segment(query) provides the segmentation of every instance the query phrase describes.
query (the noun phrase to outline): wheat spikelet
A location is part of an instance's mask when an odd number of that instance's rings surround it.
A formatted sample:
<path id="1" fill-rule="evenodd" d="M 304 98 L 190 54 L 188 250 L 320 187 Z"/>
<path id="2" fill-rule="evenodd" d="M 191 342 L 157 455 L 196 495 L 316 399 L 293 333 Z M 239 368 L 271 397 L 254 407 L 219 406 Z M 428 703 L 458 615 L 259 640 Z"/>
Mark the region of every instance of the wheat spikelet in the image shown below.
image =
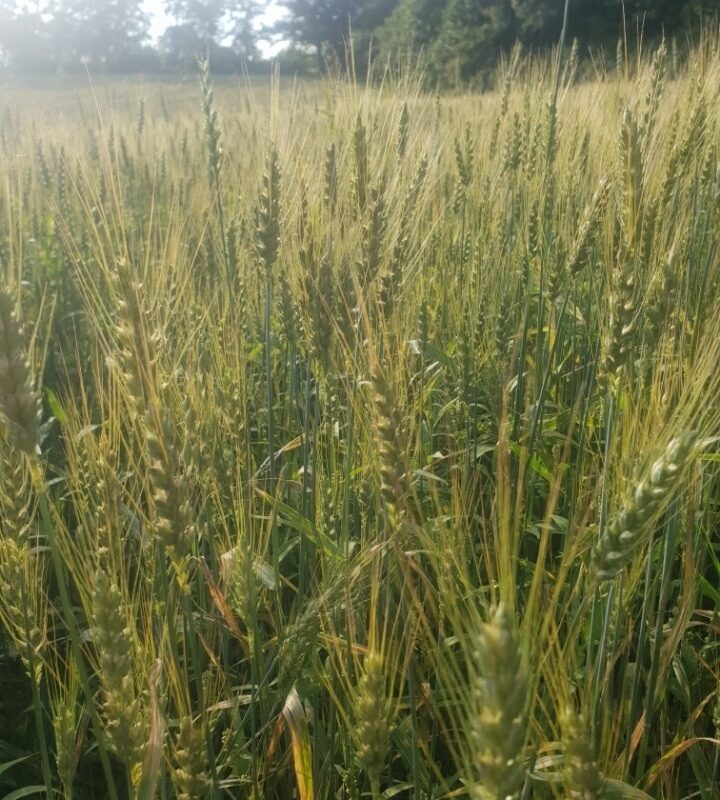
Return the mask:
<path id="1" fill-rule="evenodd" d="M 698 438 L 695 433 L 687 432 L 676 437 L 668 444 L 663 453 L 644 473 L 619 513 L 611 520 L 596 546 L 594 565 L 596 575 L 602 582 L 614 578 L 626 565 L 646 529 L 647 525 L 659 513 L 669 500 L 682 474 L 694 455 L 698 444 Z"/>
<path id="2" fill-rule="evenodd" d="M 163 416 L 159 421 L 156 414 L 149 412 L 146 439 L 148 458 L 148 474 L 151 483 L 154 514 L 153 521 L 154 533 L 175 558 L 181 558 L 189 552 L 195 533 L 192 517 L 192 506 L 189 489 L 189 477 L 186 469 L 182 466 L 180 455 L 174 443 L 174 432 L 169 417 Z"/>
<path id="3" fill-rule="evenodd" d="M 146 118 L 145 99 L 141 98 L 138 109 L 137 125 L 136 130 L 137 135 L 138 139 L 142 137 L 143 132 L 145 128 Z"/>
<path id="4" fill-rule="evenodd" d="M 280 183 L 281 175 L 277 150 L 273 146 L 266 160 L 266 166 L 262 181 L 262 189 L 257 217 L 256 234 L 256 247 L 261 263 L 267 272 L 271 271 L 277 259 L 280 245 Z"/>
<path id="5" fill-rule="evenodd" d="M 385 199 L 385 187 L 382 183 L 370 190 L 370 206 L 367 219 L 363 226 L 362 249 L 361 261 L 359 268 L 363 286 L 368 287 L 376 277 L 381 267 L 384 250 L 384 244 L 387 225 L 387 213 Z"/>
<path id="6" fill-rule="evenodd" d="M 453 209 L 457 213 L 462 209 L 467 199 L 467 194 L 474 174 L 475 154 L 475 145 L 469 124 L 465 129 L 463 141 L 456 137 L 454 144 L 454 150 L 455 162 L 458 175 L 453 202 Z"/>
<path id="7" fill-rule="evenodd" d="M 644 179 L 644 163 L 637 121 L 632 111 L 626 107 L 623 116 L 620 131 L 620 156 L 622 175 L 622 211 L 621 220 L 627 250 L 633 250 L 640 236 L 642 230 L 644 207 L 643 203 Z"/>
<path id="8" fill-rule="evenodd" d="M 367 199 L 368 184 L 369 178 L 368 147 L 367 131 L 362 119 L 360 112 L 358 111 L 353 132 L 353 144 L 355 164 L 354 185 L 358 206 L 361 212 L 365 210 Z"/>
<path id="9" fill-rule="evenodd" d="M 514 111 L 512 119 L 512 134 L 505 139 L 502 156 L 502 168 L 503 172 L 514 173 L 520 166 L 523 160 L 523 150 L 522 127 L 519 115 Z"/>
<path id="10" fill-rule="evenodd" d="M 98 671 L 103 690 L 103 713 L 105 721 L 105 734 L 111 747 L 118 757 L 128 768 L 130 774 L 137 777 L 143 758 L 143 745 L 146 740 L 146 726 L 141 699 L 138 695 L 133 678 L 134 649 L 125 614 L 125 606 L 119 589 L 104 569 L 99 569 L 96 575 L 92 603 L 92 625 L 93 637 L 98 657 Z"/>
<path id="11" fill-rule="evenodd" d="M 565 745 L 564 784 L 569 800 L 600 800 L 603 794 L 605 782 L 600 773 L 598 764 L 593 756 L 585 722 L 571 709 L 567 709 L 562 718 L 563 734 Z"/>
<path id="12" fill-rule="evenodd" d="M 688 171 L 688 161 L 695 148 L 703 143 L 707 119 L 707 112 L 704 97 L 700 90 L 696 88 L 696 98 L 691 107 L 682 137 L 673 147 L 667 162 L 667 166 L 660 191 L 660 203 L 663 208 L 669 208 L 678 187 Z"/>
<path id="13" fill-rule="evenodd" d="M 55 764 L 62 785 L 67 797 L 72 796 L 72 787 L 79 759 L 77 705 L 77 686 L 71 683 L 69 687 L 62 687 L 62 695 L 54 706 L 52 720 L 55 745 Z"/>
<path id="14" fill-rule="evenodd" d="M 574 278 L 587 262 L 589 254 L 589 248 L 593 238 L 599 228 L 609 195 L 610 185 L 608 180 L 602 179 L 585 210 L 569 256 L 566 265 L 566 271 Z"/>
<path id="15" fill-rule="evenodd" d="M 513 321 L 513 298 L 510 290 L 507 286 L 502 289 L 499 305 L 497 309 L 494 330 L 494 339 L 495 351 L 497 362 L 501 369 L 511 347 L 510 343 Z"/>
<path id="16" fill-rule="evenodd" d="M 7 290 L 3 289 L 0 293 L 0 409 L 10 443 L 25 453 L 32 454 L 38 452 L 41 440 L 41 400 L 35 388 L 26 354 L 23 332 L 16 315 L 13 299 Z"/>
<path id="17" fill-rule="evenodd" d="M 119 345 L 116 357 L 125 386 L 133 417 L 137 419 L 144 413 L 146 405 L 147 370 L 150 365 L 149 340 L 144 309 L 143 286 L 133 275 L 129 266 L 123 259 L 117 263 L 117 271 L 110 276 L 111 287 L 117 295 L 116 306 L 118 319 L 115 329 Z"/>
<path id="18" fill-rule="evenodd" d="M 647 153 L 650 140 L 653 133 L 657 112 L 665 85 L 667 48 L 664 39 L 652 57 L 651 76 L 645 100 L 645 107 L 640 127 L 640 136 L 643 143 L 643 150 Z"/>
<path id="19" fill-rule="evenodd" d="M 407 102 L 404 102 L 401 110 L 401 114 L 399 119 L 396 143 L 396 152 L 399 159 L 401 159 L 405 157 L 408 142 L 410 117 Z"/>
<path id="20" fill-rule="evenodd" d="M 513 621 L 502 604 L 492 611 L 489 621 L 482 624 L 478 643 L 474 653 L 476 674 L 472 710 L 473 716 L 469 721 L 472 752 L 472 763 L 480 780 L 472 788 L 471 795 L 479 800 L 505 800 L 516 797 L 523 782 L 525 769 L 522 759 L 522 752 L 526 731 L 525 707 L 527 696 L 527 686 Z"/>
<path id="21" fill-rule="evenodd" d="M 31 536 L 32 516 L 32 502 L 25 460 L 21 454 L 7 446 L 5 442 L 0 442 L 0 451 L 2 455 L 0 462 L 2 469 L 0 476 L 0 529 L 5 537 L 13 540 L 19 544 L 25 544 Z"/>
<path id="22" fill-rule="evenodd" d="M 323 171 L 324 189 L 323 199 L 332 214 L 335 210 L 337 199 L 338 178 L 337 173 L 337 153 L 335 144 L 333 141 L 325 151 L 324 167 Z"/>
<path id="23" fill-rule="evenodd" d="M 303 673 L 315 650 L 320 629 L 321 614 L 320 601 L 314 598 L 307 602 L 299 615 L 286 626 L 278 652 L 279 671 L 278 682 L 284 688 L 289 690 Z M 332 594 L 332 588 L 326 590 L 326 594 Z"/>
<path id="24" fill-rule="evenodd" d="M 231 550 L 222 555 L 222 573 L 231 607 L 250 630 L 252 621 L 257 610 L 257 590 L 251 553 L 246 542 L 242 541 Z"/>
<path id="25" fill-rule="evenodd" d="M 645 307 L 644 344 L 646 357 L 650 359 L 657 356 L 659 343 L 665 328 L 672 330 L 672 317 L 677 297 L 677 266 L 673 250 L 665 259 L 649 289 L 649 298 Z"/>
<path id="26" fill-rule="evenodd" d="M 354 706 L 356 725 L 355 734 L 357 742 L 356 756 L 360 764 L 366 772 L 371 784 L 373 798 L 379 797 L 380 781 L 387 757 L 389 746 L 390 724 L 390 704 L 387 696 L 385 670 L 382 655 L 372 650 L 364 658 L 362 675 L 357 687 Z"/>
<path id="27" fill-rule="evenodd" d="M 232 219 L 228 226 L 226 238 L 227 239 L 226 246 L 228 265 L 230 272 L 230 277 L 232 281 L 237 277 L 239 270 L 240 254 L 238 241 L 240 234 L 240 222 L 237 217 Z"/>
<path id="28" fill-rule="evenodd" d="M 598 378 L 600 385 L 614 391 L 617 387 L 625 369 L 631 360 L 637 332 L 638 316 L 636 293 L 636 280 L 623 256 L 621 256 L 613 272 L 609 301 L 610 305 L 608 329 L 603 344 L 603 357 L 600 365 Z"/>
<path id="29" fill-rule="evenodd" d="M 26 671 L 35 681 L 39 680 L 42 668 L 41 654 L 47 642 L 44 630 L 45 620 L 41 617 L 37 606 L 38 582 L 42 588 L 43 578 L 43 569 L 36 556 L 31 551 L 28 545 L 19 543 L 13 539 L 0 537 L 0 619 L 21 658 Z"/>
<path id="30" fill-rule="evenodd" d="M 49 166 L 40 142 L 38 140 L 35 145 L 35 151 L 37 166 L 40 177 L 42 188 L 48 191 L 52 188 L 52 179 Z"/>
<path id="31" fill-rule="evenodd" d="M 408 498 L 410 490 L 405 464 L 406 454 L 401 438 L 402 422 L 393 402 L 391 392 L 381 366 L 377 364 L 372 371 L 371 378 L 375 399 L 377 445 L 380 464 L 381 492 L 390 528 L 394 530 L 399 526 L 401 513 Z"/>
<path id="32" fill-rule="evenodd" d="M 178 792 L 177 796 L 178 800 L 201 800 L 211 788 L 211 782 L 207 774 L 207 761 L 202 732 L 194 726 L 192 718 L 188 716 L 183 716 L 180 721 L 179 728 L 175 744 L 175 757 L 174 782 Z"/>
<path id="33" fill-rule="evenodd" d="M 199 61 L 202 97 L 202 107 L 205 124 L 205 131 L 208 162 L 208 172 L 211 185 L 217 190 L 219 189 L 222 159 L 223 157 L 219 124 L 217 112 L 214 106 L 214 92 L 210 77 L 209 60 Z"/>
<path id="34" fill-rule="evenodd" d="M 306 303 L 306 317 L 302 324 L 310 350 L 314 358 L 321 363 L 325 362 L 331 347 L 333 327 L 331 312 L 335 305 L 335 284 L 333 278 L 331 263 L 327 255 L 323 255 L 317 262 L 313 259 L 308 264 L 302 275 L 303 293 Z"/>

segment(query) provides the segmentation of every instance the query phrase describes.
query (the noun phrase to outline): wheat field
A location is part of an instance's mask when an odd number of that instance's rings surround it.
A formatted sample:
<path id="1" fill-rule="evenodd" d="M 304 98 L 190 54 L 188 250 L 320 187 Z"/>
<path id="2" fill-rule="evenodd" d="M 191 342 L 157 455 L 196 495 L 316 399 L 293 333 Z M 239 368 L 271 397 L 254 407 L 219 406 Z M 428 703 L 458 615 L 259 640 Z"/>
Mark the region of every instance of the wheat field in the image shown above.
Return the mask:
<path id="1" fill-rule="evenodd" d="M 576 52 L 538 60 L 515 52 L 500 64 L 492 93 L 434 95 L 412 71 L 364 85 L 348 80 L 214 83 L 206 64 L 193 84 L 90 82 L 64 87 L 6 87 L 0 99 L 0 505 L 0 796 L 84 798 L 283 798 L 527 800 L 531 798 L 709 800 L 720 796 L 720 451 L 720 43 L 708 39 L 681 57 L 671 48 L 619 57 L 614 65 L 579 64 Z"/>

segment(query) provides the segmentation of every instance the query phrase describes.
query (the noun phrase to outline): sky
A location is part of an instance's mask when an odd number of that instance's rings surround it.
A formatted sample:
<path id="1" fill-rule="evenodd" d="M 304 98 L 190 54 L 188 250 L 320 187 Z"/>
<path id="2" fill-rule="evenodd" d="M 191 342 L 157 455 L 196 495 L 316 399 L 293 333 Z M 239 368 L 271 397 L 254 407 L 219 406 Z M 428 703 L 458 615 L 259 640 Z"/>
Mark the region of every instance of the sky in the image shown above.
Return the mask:
<path id="1" fill-rule="evenodd" d="M 174 23 L 174 19 L 165 13 L 165 0 L 144 0 L 143 7 L 150 17 L 151 21 L 151 37 L 155 41 L 162 35 L 167 27 Z M 276 0 L 262 0 L 262 4 L 265 8 L 264 13 L 258 17 L 257 22 L 258 27 L 271 24 L 283 16 L 283 9 L 281 3 Z M 258 44 L 260 51 L 264 57 L 272 57 L 288 43 L 284 42 L 272 43 L 260 41 Z M 33 0 L 15 0 L 19 9 L 23 7 L 35 10 L 43 3 L 38 3 Z M 97 0 L 98 3 L 104 0 Z"/>
<path id="2" fill-rule="evenodd" d="M 144 7 L 150 17 L 152 22 L 151 33 L 153 39 L 157 39 L 173 21 L 164 11 L 164 4 L 163 0 L 145 0 Z"/>
<path id="3" fill-rule="evenodd" d="M 165 0 L 145 0 L 143 4 L 144 8 L 151 18 L 151 35 L 153 40 L 157 40 L 169 25 L 174 23 L 173 18 L 167 15 L 164 10 Z M 267 8 L 257 21 L 258 25 L 270 24 L 280 18 L 283 12 L 279 3 L 274 0 L 267 0 L 262 4 Z M 264 57 L 273 56 L 284 43 L 273 45 L 263 42 L 258 42 L 259 48 Z"/>

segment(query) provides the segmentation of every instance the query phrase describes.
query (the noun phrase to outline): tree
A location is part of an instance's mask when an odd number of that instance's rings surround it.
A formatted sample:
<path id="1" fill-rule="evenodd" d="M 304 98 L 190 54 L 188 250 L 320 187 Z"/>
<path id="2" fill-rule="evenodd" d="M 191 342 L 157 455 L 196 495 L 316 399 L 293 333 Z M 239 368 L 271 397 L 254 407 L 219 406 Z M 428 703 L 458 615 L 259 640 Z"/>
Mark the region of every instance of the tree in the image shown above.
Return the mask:
<path id="1" fill-rule="evenodd" d="M 225 0 L 166 0 L 165 6 L 168 13 L 176 18 L 180 27 L 188 26 L 196 33 L 198 37 L 206 42 L 210 39 L 215 39 L 221 31 L 221 22 L 231 4 Z"/>
<path id="2" fill-rule="evenodd" d="M 565 0 L 510 0 L 515 18 L 516 33 L 521 41 L 533 44 L 546 44 L 558 39 L 563 17 Z"/>
<path id="3" fill-rule="evenodd" d="M 441 30 L 431 52 L 432 64 L 438 76 L 448 82 L 455 80 L 465 80 L 493 66 L 501 49 L 509 47 L 514 39 L 514 19 L 509 0 L 450 0 L 443 13 Z"/>
<path id="4" fill-rule="evenodd" d="M 287 0 L 288 17 L 280 22 L 274 30 L 299 45 L 308 45 L 314 47 L 319 69 L 322 70 L 327 60 L 333 60 L 341 65 L 346 66 L 346 53 L 352 39 L 361 69 L 370 38 L 397 5 L 398 0 Z"/>
<path id="5" fill-rule="evenodd" d="M 358 4 L 351 19 L 351 34 L 354 57 L 354 64 L 357 74 L 365 75 L 369 66 L 371 43 L 375 46 L 375 38 L 376 34 L 386 20 L 398 5 L 398 0 L 367 0 Z"/>
<path id="6" fill-rule="evenodd" d="M 158 44 L 159 49 L 163 64 L 165 68 L 183 73 L 196 71 L 198 58 L 207 55 L 208 45 L 207 39 L 203 40 L 192 25 L 187 24 L 169 26 L 163 34 Z"/>
<path id="7" fill-rule="evenodd" d="M 257 38 L 253 23 L 259 12 L 260 4 L 255 0 L 166 0 L 166 10 L 177 18 L 178 24 L 169 27 L 160 39 L 160 49 L 166 66 L 184 71 L 194 69 L 198 56 L 209 55 L 214 70 L 228 71 L 238 66 L 238 57 L 251 61 L 259 59 L 260 54 L 257 48 Z M 230 41 L 232 46 L 225 46 Z"/>
<path id="8" fill-rule="evenodd" d="M 382 51 L 386 53 L 403 54 L 416 53 L 430 45 L 435 39 L 441 27 L 443 13 L 447 3 L 443 0 L 400 0 L 384 23 L 379 32 L 379 38 Z"/>
<path id="9" fill-rule="evenodd" d="M 232 48 L 240 57 L 249 61 L 260 60 L 260 54 L 257 44 L 258 37 L 253 24 L 261 9 L 260 3 L 255 0 L 236 0 L 230 7 L 228 15 L 229 19 L 229 30 L 232 37 Z"/>
<path id="10" fill-rule="evenodd" d="M 64 65 L 73 66 L 81 60 L 93 64 L 105 64 L 116 67 L 125 66 L 136 56 L 149 35 L 149 20 L 142 7 L 142 0 L 106 0 L 100 3 L 93 0 L 58 0 L 47 10 L 50 17 L 48 25 L 59 63 Z"/>
<path id="11" fill-rule="evenodd" d="M 352 11 L 350 0 L 287 0 L 286 7 L 290 16 L 278 23 L 276 30 L 296 44 L 314 46 L 319 69 L 323 69 L 325 55 L 331 55 L 344 64 L 345 58 L 345 49 L 349 36 Z"/>
<path id="12" fill-rule="evenodd" d="M 47 25 L 39 11 L 17 13 L 14 1 L 10 0 L 0 5 L 0 62 L 18 71 L 27 72 L 47 72 L 54 68 L 53 49 Z"/>
<path id="13" fill-rule="evenodd" d="M 26 70 L 46 70 L 60 66 L 73 69 L 84 63 L 126 69 L 142 61 L 144 43 L 148 38 L 149 20 L 142 8 L 142 0 L 50 0 L 46 4 L 36 3 L 33 10 L 10 8 L 14 3 L 4 2 L 0 30 L 0 44 L 14 68 Z"/>
<path id="14" fill-rule="evenodd" d="M 367 34 L 374 33 L 385 21 L 398 5 L 398 0 L 365 0 L 364 2 L 354 4 L 355 8 L 351 16 L 352 27 L 353 31 L 361 31 Z"/>

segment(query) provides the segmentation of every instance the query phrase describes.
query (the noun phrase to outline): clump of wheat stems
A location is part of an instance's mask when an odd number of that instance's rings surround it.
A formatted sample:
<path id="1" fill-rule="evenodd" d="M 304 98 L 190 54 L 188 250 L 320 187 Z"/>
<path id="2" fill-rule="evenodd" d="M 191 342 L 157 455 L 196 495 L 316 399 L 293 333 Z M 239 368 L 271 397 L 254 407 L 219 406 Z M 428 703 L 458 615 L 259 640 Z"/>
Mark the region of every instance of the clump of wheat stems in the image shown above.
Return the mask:
<path id="1" fill-rule="evenodd" d="M 487 83 L 497 91 L 428 94 L 418 75 L 390 66 L 381 85 L 338 81 L 229 85 L 200 65 L 200 99 L 183 89 L 110 83 L 111 123 L 102 96 L 4 85 L 0 130 L 0 272 L 9 290 L 0 296 L 0 663 L 0 726 L 23 752 L 41 755 L 0 770 L 0 796 L 26 782 L 69 797 L 199 797 L 226 792 L 257 798 L 396 796 L 601 797 L 612 793 L 711 797 L 719 768 L 711 699 L 717 691 L 717 457 L 720 336 L 715 299 L 720 290 L 717 90 L 720 60 L 713 35 L 696 48 L 673 49 L 672 81 L 665 52 L 621 40 L 616 72 L 563 44 L 551 59 L 514 50 Z M 505 603 L 486 619 L 478 612 L 496 597 Z M 689 474 L 703 441 L 702 470 Z M 588 716 L 564 714 L 569 699 Z M 667 448 L 648 446 L 660 430 Z"/>

